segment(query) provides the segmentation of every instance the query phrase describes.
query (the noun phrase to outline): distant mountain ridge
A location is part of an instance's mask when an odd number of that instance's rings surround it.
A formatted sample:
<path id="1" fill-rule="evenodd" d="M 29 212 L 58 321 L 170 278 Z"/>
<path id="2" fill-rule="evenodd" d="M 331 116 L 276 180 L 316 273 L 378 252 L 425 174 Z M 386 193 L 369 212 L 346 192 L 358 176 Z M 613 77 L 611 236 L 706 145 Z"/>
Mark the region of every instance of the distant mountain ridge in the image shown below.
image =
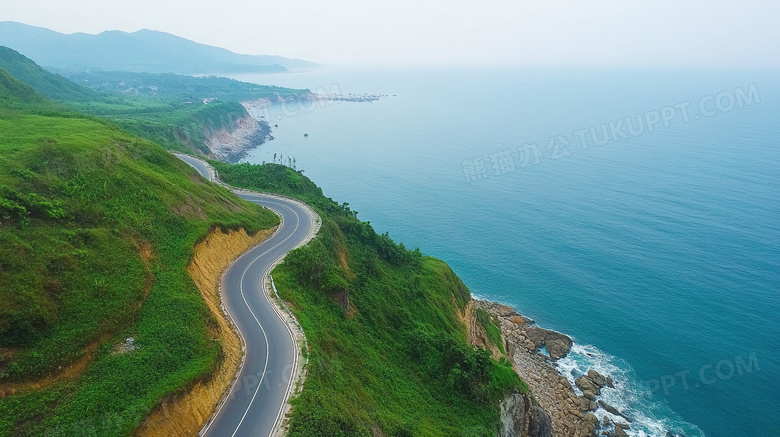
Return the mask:
<path id="1" fill-rule="evenodd" d="M 48 29 L 15 22 L 5 21 L 0 23 L 0 45 L 8 46 L 30 58 L 40 65 L 52 69 L 85 71 L 89 70 L 192 74 L 262 72 L 284 71 L 288 69 L 319 67 L 317 63 L 275 56 L 238 54 L 222 48 L 202 44 L 167 33 L 145 29 L 130 33 L 119 31 L 106 31 L 96 35 L 83 33 L 65 34 Z"/>

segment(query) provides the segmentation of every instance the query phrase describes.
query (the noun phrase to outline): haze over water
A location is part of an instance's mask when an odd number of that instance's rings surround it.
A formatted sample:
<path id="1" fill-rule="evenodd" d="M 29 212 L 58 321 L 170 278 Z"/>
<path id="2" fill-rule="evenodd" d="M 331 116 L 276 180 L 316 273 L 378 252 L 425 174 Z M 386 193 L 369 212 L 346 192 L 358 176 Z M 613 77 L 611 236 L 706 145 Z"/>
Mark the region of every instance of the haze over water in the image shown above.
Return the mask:
<path id="1" fill-rule="evenodd" d="M 780 281 L 780 92 L 775 74 L 742 72 L 554 71 L 431 71 L 325 69 L 316 71 L 273 75 L 235 76 L 240 80 L 323 91 L 393 94 L 376 102 L 276 106 L 259 113 L 271 122 L 276 139 L 251 152 L 247 162 L 272 162 L 274 152 L 295 157 L 300 168 L 338 202 L 347 202 L 378 231 L 448 262 L 477 296 L 510 304 L 540 325 L 570 334 L 579 346 L 559 365 L 574 377 L 590 368 L 613 374 L 622 385 L 606 394 L 607 400 L 637 418 L 631 429 L 658 436 L 666 428 L 692 436 L 780 436 L 776 407 L 778 400 Z M 597 146 L 603 124 L 611 138 Z M 667 122 L 655 120 L 665 112 Z M 634 119 L 631 132 L 626 117 Z"/>

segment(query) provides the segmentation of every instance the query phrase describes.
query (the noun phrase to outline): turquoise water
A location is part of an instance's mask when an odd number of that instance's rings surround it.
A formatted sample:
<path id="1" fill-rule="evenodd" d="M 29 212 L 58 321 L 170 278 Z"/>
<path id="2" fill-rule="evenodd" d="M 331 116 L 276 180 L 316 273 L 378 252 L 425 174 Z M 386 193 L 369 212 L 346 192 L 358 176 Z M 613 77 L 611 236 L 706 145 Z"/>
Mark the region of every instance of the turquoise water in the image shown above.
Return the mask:
<path id="1" fill-rule="evenodd" d="M 607 401 L 634 416 L 633 434 L 663 436 L 667 429 L 690 436 L 780 436 L 778 368 L 780 291 L 780 85 L 775 74 L 750 72 L 556 71 L 429 71 L 326 69 L 317 71 L 277 75 L 236 77 L 256 82 L 350 93 L 379 93 L 391 95 L 377 102 L 277 106 L 258 112 L 271 122 L 276 139 L 251 152 L 248 162 L 272 161 L 274 152 L 296 157 L 297 165 L 330 196 L 356 210 L 378 230 L 451 264 L 475 295 L 510 304 L 542 325 L 572 335 L 579 346 L 559 366 L 573 377 L 591 367 L 613 374 L 620 384 L 606 393 Z M 515 168 L 507 160 L 494 168 L 490 156 L 508 149 Z M 538 146 L 537 164 L 530 152 L 525 167 L 520 150 L 528 143 Z M 675 117 L 649 126 L 664 110 L 675 107 Z M 603 123 L 612 139 L 596 146 Z M 570 144 L 553 145 L 548 151 L 548 138 L 560 136 Z M 576 133 L 589 127 L 586 150 Z M 634 135 L 629 132 L 626 118 L 638 115 L 644 123 L 633 120 Z"/>

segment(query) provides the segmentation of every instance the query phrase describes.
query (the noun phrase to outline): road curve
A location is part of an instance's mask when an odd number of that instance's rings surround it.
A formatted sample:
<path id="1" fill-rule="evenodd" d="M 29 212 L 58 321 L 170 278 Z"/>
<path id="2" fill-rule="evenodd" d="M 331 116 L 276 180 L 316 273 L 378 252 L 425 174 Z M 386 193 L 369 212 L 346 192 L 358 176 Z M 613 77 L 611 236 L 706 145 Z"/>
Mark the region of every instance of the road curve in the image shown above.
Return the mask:
<path id="1" fill-rule="evenodd" d="M 233 386 L 216 413 L 198 435 L 206 437 L 261 437 L 273 435 L 280 425 L 287 400 L 294 384 L 293 375 L 299 359 L 299 348 L 287 318 L 264 292 L 263 284 L 274 265 L 289 251 L 311 239 L 318 226 L 318 216 L 302 202 L 280 196 L 233 189 L 237 195 L 274 211 L 280 215 L 282 220 L 278 230 L 267 240 L 242 255 L 226 271 L 222 279 L 222 300 L 225 308 L 243 339 L 245 350 L 244 360 Z M 187 155 L 173 154 L 196 169 L 206 179 L 223 185 L 212 168 L 204 161 Z"/>

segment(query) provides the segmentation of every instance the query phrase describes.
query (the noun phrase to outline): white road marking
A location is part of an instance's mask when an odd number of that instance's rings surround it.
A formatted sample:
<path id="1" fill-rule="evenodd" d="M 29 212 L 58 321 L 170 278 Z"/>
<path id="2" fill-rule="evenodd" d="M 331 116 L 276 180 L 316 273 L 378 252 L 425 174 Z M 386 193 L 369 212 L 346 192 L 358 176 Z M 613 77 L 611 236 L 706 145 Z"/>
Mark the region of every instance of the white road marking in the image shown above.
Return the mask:
<path id="1" fill-rule="evenodd" d="M 266 345 L 266 357 L 262 375 L 257 387 L 242 417 L 231 436 L 234 437 L 245 419 L 255 400 L 264 379 L 266 373 L 270 352 L 270 348 L 267 336 L 263 327 L 256 315 L 247 302 L 243 287 L 245 276 L 251 266 L 261 258 L 284 243 L 293 236 L 300 226 L 300 217 L 287 201 L 279 198 L 270 196 L 266 197 L 259 193 L 245 196 L 255 198 L 253 199 L 244 199 L 256 202 L 261 201 L 265 203 L 285 208 L 292 212 L 296 217 L 297 222 L 292 232 L 280 242 L 255 258 L 244 270 L 241 277 L 240 284 L 241 295 L 245 305 L 252 315 L 263 334 Z M 291 329 L 283 319 L 265 292 L 263 292 L 264 297 L 285 326 L 293 344 L 295 343 L 294 335 Z M 199 435 L 205 435 L 220 414 L 224 406 L 228 402 L 223 402 L 213 417 Z M 201 166 L 207 174 L 204 178 L 209 179 L 210 173 L 207 167 L 203 166 L 198 160 L 181 159 L 199 170 L 196 166 Z M 275 428 L 284 409 L 285 403 L 282 403 L 278 412 L 272 429 L 269 437 L 272 435 Z M 267 275 L 271 273 L 266 269 L 261 278 L 261 285 L 265 280 Z M 244 358 L 238 372 L 239 376 L 243 371 L 246 360 Z M 226 397 L 226 399 L 232 395 L 236 387 L 235 382 Z M 292 376 L 286 390 L 288 393 L 293 383 Z M 250 250 L 236 260 L 236 262 L 245 256 L 249 255 L 252 250 Z M 238 330 L 245 344 L 248 345 L 242 332 Z M 296 354 L 292 372 L 297 362 L 297 352 Z M 283 218 L 280 226 L 283 226 Z"/>

